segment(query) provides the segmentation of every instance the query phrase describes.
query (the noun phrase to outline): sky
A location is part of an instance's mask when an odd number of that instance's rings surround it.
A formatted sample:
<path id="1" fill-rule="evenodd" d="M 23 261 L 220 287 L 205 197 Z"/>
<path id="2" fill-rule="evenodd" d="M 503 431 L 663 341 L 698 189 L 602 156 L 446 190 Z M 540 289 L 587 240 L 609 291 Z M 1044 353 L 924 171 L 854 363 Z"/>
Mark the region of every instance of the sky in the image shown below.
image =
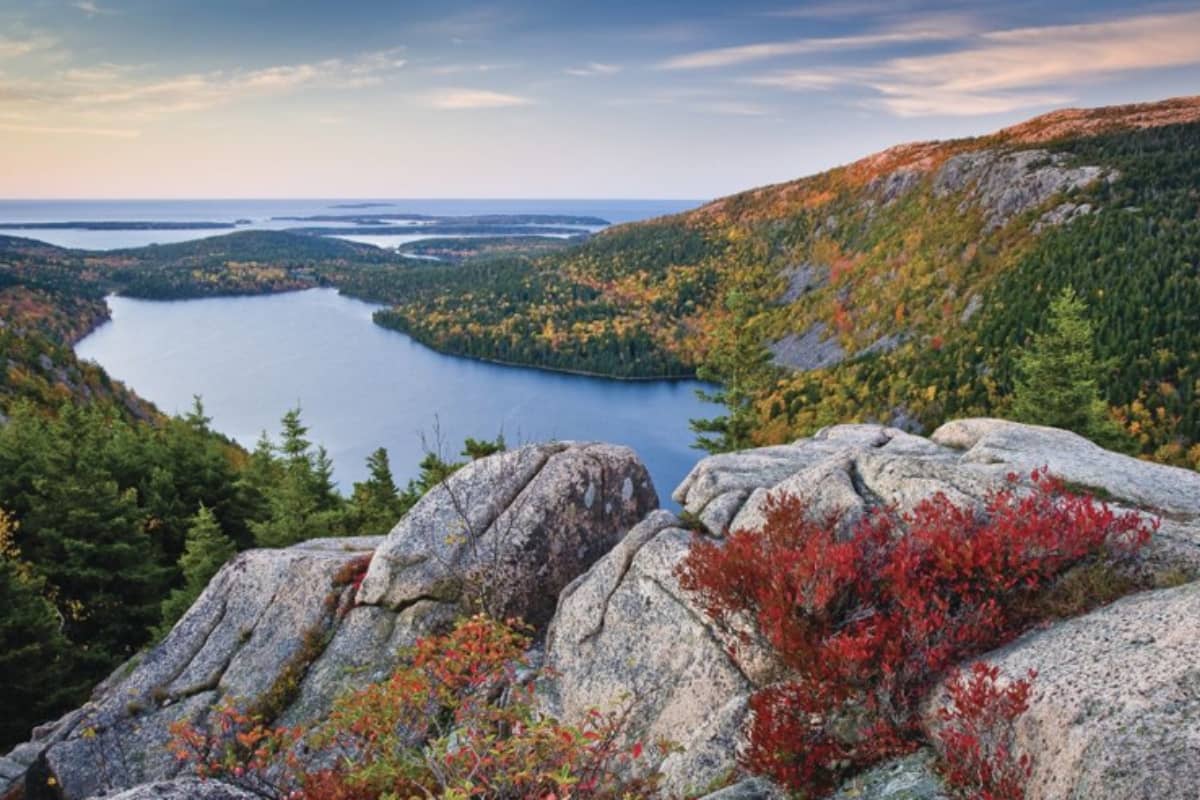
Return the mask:
<path id="1" fill-rule="evenodd" d="M 459 2 L 451 0 L 0 0 L 0 198 L 357 197 L 627 197 L 703 199 L 817 172 L 901 142 L 981 134 L 1058 107 L 1105 105 L 1200 93 L 1200 2 L 1131 3 L 1102 0 L 971 2 L 951 0 L 533 1 Z"/>

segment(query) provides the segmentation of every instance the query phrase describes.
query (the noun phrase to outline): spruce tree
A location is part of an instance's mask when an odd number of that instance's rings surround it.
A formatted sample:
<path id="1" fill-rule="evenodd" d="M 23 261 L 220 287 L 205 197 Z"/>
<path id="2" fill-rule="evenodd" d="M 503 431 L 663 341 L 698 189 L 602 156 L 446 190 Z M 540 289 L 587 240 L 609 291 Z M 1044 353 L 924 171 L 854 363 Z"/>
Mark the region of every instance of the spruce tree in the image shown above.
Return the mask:
<path id="1" fill-rule="evenodd" d="M 105 444 L 111 421 L 100 412 L 65 405 L 51 425 L 53 433 L 47 458 L 47 479 L 37 483 L 38 498 L 23 518 L 22 552 L 37 566 L 53 589 L 55 602 L 64 619 L 64 634 L 79 650 L 77 660 L 82 677 L 99 678 L 145 643 L 159 616 L 159 608 L 168 573 L 162 565 L 159 545 L 147 532 L 147 517 L 138 505 L 136 488 L 121 488 L 105 462 Z"/>
<path id="2" fill-rule="evenodd" d="M 265 505 L 263 517 L 251 524 L 255 542 L 263 547 L 284 547 L 309 539 L 333 535 L 343 530 L 342 500 L 335 491 L 332 478 L 332 464 L 323 446 L 314 455 L 298 407 L 287 411 L 282 420 L 282 440 L 277 450 L 282 460 L 272 469 L 274 479 L 264 492 Z M 254 459 L 260 458 L 257 450 Z"/>
<path id="3" fill-rule="evenodd" d="M 1094 347 L 1094 329 L 1086 314 L 1087 306 L 1069 286 L 1051 302 L 1047 330 L 1035 335 L 1016 360 L 1017 374 L 1011 408 L 1011 416 L 1019 421 L 1071 430 L 1106 446 L 1119 448 L 1125 445 L 1121 431 L 1111 419 L 1100 392 L 1100 380 L 1105 367 L 1096 357 Z"/>
<path id="4" fill-rule="evenodd" d="M 184 551 L 179 560 L 179 567 L 183 577 L 183 585 L 173 590 L 162 604 L 162 618 L 158 628 L 158 636 L 165 636 L 199 596 L 219 569 L 237 552 L 233 541 L 223 534 L 218 520 L 208 507 L 201 504 L 188 529 Z"/>
<path id="5" fill-rule="evenodd" d="M 398 491 L 391 471 L 388 453 L 385 448 L 381 447 L 371 453 L 366 460 L 370 475 L 367 485 L 373 492 L 387 498 L 395 497 Z"/>
<path id="6" fill-rule="evenodd" d="M 0 752 L 5 752 L 13 745 L 28 738 L 31 728 L 63 710 L 74 694 L 69 682 L 70 647 L 61 632 L 59 618 L 52 604 L 43 597 L 44 582 L 27 564 L 14 558 L 11 553 L 0 553 L 0 706 L 6 713 L 0 716 Z M 8 520 L 0 510 L 0 527 Z"/>
<path id="7" fill-rule="evenodd" d="M 476 460 L 507 450 L 503 433 L 494 440 L 477 440 L 470 437 L 466 438 L 460 455 Z"/>
<path id="8" fill-rule="evenodd" d="M 370 475 L 366 481 L 355 484 L 347 512 L 346 524 L 347 532 L 359 535 L 386 535 L 412 504 L 400 497 L 392 474 L 386 449 L 381 447 L 370 454 L 366 460 Z"/>

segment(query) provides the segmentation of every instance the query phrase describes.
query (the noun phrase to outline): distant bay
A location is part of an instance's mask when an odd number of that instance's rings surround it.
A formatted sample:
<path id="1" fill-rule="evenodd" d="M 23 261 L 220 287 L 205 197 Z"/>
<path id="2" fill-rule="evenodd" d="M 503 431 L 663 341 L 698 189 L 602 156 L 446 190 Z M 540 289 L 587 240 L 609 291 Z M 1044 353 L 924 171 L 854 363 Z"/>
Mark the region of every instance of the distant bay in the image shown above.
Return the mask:
<path id="1" fill-rule="evenodd" d="M 4 234 L 36 239 L 64 247 L 98 250 L 107 250 L 188 241 L 225 232 L 205 226 L 235 226 L 238 230 L 295 228 L 306 225 L 300 218 L 347 215 L 347 209 L 386 208 L 387 215 L 467 216 L 497 214 L 552 214 L 605 219 L 615 224 L 674 213 L 697 206 L 698 200 L 599 199 L 565 200 L 525 199 L 302 199 L 290 200 L 272 199 L 152 200 L 0 200 L 0 224 L 5 225 Z M 389 247 L 427 235 L 405 233 L 403 237 L 364 234 L 358 241 Z M 359 226 L 349 221 L 343 223 L 321 222 L 322 228 L 344 227 L 351 236 Z M 153 229 L 155 222 L 194 226 L 189 228 Z M 61 227 L 64 222 L 90 223 L 90 227 Z"/>

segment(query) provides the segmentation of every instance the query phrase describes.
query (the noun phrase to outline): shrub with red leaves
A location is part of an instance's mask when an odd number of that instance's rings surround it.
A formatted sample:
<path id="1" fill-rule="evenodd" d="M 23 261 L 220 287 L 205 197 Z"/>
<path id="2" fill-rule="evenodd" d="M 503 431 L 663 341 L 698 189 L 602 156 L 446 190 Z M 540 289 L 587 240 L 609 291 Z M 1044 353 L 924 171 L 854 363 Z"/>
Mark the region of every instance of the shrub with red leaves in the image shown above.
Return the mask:
<path id="1" fill-rule="evenodd" d="M 943 726 L 938 732 L 940 748 L 944 755 L 945 775 L 949 783 L 972 800 L 1024 800 L 1026 785 L 1033 765 L 1027 753 L 1015 758 L 1012 749 L 1011 736 L 1014 721 L 1028 709 L 1031 684 L 1037 673 L 1032 670 L 1025 679 L 1002 682 L 999 668 L 977 661 L 967 675 L 956 674 L 948 682 L 949 703 L 938 711 Z"/>
<path id="2" fill-rule="evenodd" d="M 615 800 L 652 796 L 657 778 L 637 778 L 642 743 L 627 744 L 629 709 L 606 713 L 593 709 L 577 727 L 541 715 L 533 696 L 525 654 L 530 641 L 522 628 L 478 616 L 463 620 L 449 634 L 422 639 L 413 650 L 410 663 L 395 670 L 387 680 L 341 696 L 317 730 L 268 727 L 261 718 L 228 707 L 217 710 L 214 723 L 202 729 L 183 721 L 172 726 L 171 751 L 201 776 L 219 778 L 269 800 L 367 800 L 435 797 L 450 800 Z M 312 771 L 306 764 L 333 765 Z"/>
<path id="3" fill-rule="evenodd" d="M 751 728 L 743 765 L 799 791 L 818 795 L 830 791 L 850 773 L 919 744 L 918 705 L 944 673 L 959 662 L 1004 643 L 1036 622 L 1037 599 L 1073 566 L 1129 559 L 1148 539 L 1154 529 L 1134 513 L 1118 514 L 1103 503 L 1065 491 L 1062 484 L 1035 470 L 1032 491 L 1020 492 L 1012 475 L 1010 486 L 989 496 L 982 512 L 957 507 L 938 494 L 904 515 L 887 509 L 864 517 L 840 536 L 836 519 L 812 520 L 799 500 L 784 497 L 769 504 L 766 523 L 760 532 L 736 531 L 723 542 L 698 538 L 678 570 L 682 587 L 698 594 L 710 617 L 744 639 L 751 635 L 775 651 L 796 678 L 751 697 Z"/>

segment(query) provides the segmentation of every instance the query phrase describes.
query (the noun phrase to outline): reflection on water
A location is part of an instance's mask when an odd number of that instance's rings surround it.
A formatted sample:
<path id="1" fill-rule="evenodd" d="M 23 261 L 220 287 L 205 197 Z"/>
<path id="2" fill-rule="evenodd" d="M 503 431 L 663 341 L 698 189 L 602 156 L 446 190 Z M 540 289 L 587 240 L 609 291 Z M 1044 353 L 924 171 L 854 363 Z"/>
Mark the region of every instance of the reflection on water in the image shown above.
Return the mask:
<path id="1" fill-rule="evenodd" d="M 423 452 L 422 435 L 429 437 L 438 425 L 452 455 L 465 437 L 490 438 L 502 432 L 511 444 L 550 439 L 584 439 L 632 445 L 649 466 L 663 502 L 700 454 L 692 448 L 688 418 L 712 416 L 720 409 L 696 398 L 696 382 L 621 382 L 494 365 L 438 354 L 402 334 L 372 324 L 373 305 L 342 297 L 329 288 L 273 296 L 157 302 L 110 297 L 113 319 L 77 345 L 79 356 L 94 360 L 167 413 L 187 410 L 193 394 L 201 394 L 216 429 L 251 447 L 263 429 L 275 434 L 282 412 L 300 402 L 312 439 L 330 449 L 343 490 L 365 477 L 364 459 L 376 446 L 387 446 L 398 482 L 413 477 Z"/>

